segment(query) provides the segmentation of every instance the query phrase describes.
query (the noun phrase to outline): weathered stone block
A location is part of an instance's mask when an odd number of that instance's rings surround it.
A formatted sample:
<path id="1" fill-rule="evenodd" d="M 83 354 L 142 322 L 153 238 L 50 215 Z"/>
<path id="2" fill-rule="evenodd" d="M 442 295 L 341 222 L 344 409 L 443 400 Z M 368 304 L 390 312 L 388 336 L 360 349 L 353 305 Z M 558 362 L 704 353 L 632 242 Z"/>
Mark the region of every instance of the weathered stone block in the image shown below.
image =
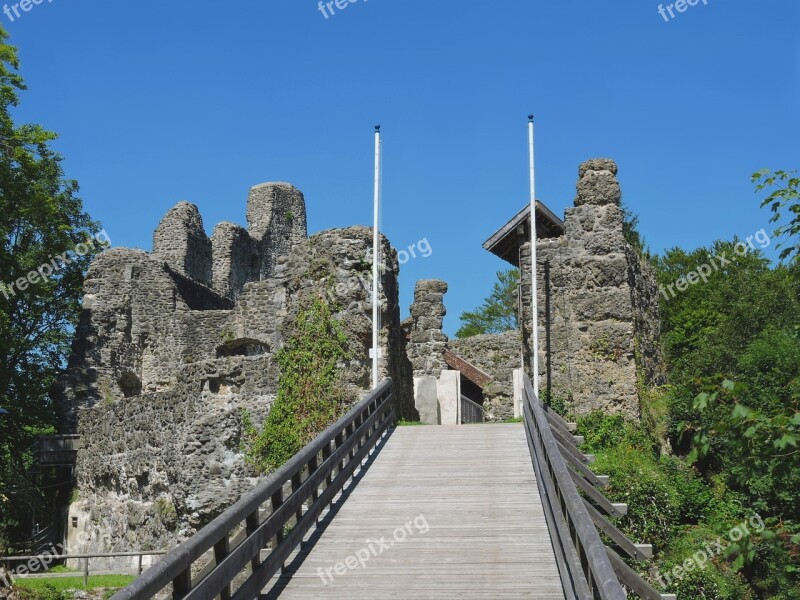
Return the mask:
<path id="1" fill-rule="evenodd" d="M 602 205 L 609 204 L 621 204 L 621 190 L 616 177 L 617 169 L 615 163 L 608 159 L 595 159 L 582 164 L 579 170 L 579 179 L 577 187 L 577 196 L 575 200 L 575 206 L 580 206 L 586 204 Z"/>
<path id="2" fill-rule="evenodd" d="M 252 238 L 261 245 L 261 260 L 260 271 L 262 280 L 273 276 L 277 257 L 288 254 L 292 248 L 307 238 L 307 221 L 305 203 L 303 195 L 298 189 L 287 183 L 264 183 L 251 188 L 248 201 L 246 214 L 249 232 Z"/>
<path id="3" fill-rule="evenodd" d="M 183 200 L 167 212 L 155 231 L 153 238 L 153 259 L 165 261 L 173 270 L 205 285 L 211 284 L 211 243 L 204 230 L 202 218 L 197 207 Z"/>
<path id="4" fill-rule="evenodd" d="M 415 406 L 419 415 L 420 422 L 431 425 L 436 425 L 440 424 L 440 412 L 437 391 L 437 381 L 435 377 L 431 376 L 424 376 L 420 377 L 414 377 L 414 394 Z"/>
<path id="5" fill-rule="evenodd" d="M 460 424 L 460 398 L 461 394 L 460 383 L 460 373 L 457 371 L 446 370 L 441 372 L 437 382 L 437 392 L 440 416 L 440 423 L 443 425 L 456 425 Z"/>

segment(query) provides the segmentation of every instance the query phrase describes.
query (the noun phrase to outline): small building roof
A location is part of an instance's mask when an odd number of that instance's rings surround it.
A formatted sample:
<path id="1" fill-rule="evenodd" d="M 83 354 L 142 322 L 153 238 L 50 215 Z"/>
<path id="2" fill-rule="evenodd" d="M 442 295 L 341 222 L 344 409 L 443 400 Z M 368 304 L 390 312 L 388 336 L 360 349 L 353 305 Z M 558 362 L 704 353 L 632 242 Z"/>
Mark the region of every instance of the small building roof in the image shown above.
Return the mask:
<path id="1" fill-rule="evenodd" d="M 447 365 L 454 370 L 460 371 L 462 375 L 482 389 L 493 380 L 492 376 L 482 370 L 468 361 L 449 350 L 445 350 L 443 357 Z"/>
<path id="2" fill-rule="evenodd" d="M 508 222 L 483 243 L 483 248 L 516 267 L 519 267 L 519 248 L 521 244 L 530 240 L 530 205 L 528 204 L 521 210 Z M 565 226 L 563 221 L 541 202 L 536 200 L 536 209 L 537 239 L 561 237 L 565 232 Z"/>

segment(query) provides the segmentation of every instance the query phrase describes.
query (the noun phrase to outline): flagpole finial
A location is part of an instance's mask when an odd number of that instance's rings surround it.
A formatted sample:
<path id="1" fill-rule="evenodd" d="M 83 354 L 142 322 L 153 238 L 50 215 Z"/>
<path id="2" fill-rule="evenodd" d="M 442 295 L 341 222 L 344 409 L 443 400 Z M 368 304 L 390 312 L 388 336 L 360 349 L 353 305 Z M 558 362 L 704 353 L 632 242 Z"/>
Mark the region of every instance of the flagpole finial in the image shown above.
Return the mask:
<path id="1" fill-rule="evenodd" d="M 533 114 L 529 114 L 528 116 L 529 122 L 534 122 L 534 116 Z"/>
<path id="2" fill-rule="evenodd" d="M 381 128 L 381 125 L 375 125 L 375 130 L 376 132 L 380 132 Z"/>

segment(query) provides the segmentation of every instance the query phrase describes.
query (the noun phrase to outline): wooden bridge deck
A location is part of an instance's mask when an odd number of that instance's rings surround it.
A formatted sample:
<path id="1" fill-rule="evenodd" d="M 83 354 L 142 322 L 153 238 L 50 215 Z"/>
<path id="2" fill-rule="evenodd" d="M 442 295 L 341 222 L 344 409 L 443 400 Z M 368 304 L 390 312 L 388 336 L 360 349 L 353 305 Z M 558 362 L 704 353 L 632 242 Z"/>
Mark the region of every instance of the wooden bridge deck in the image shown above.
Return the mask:
<path id="1" fill-rule="evenodd" d="M 324 519 L 324 524 L 287 567 L 282 576 L 276 576 L 266 597 L 293 600 L 339 598 L 348 600 L 373 599 L 512 599 L 563 600 L 564 596 L 529 455 L 524 429 L 521 424 L 401 427 L 395 430 L 378 452 L 356 486 L 351 488 Z"/>

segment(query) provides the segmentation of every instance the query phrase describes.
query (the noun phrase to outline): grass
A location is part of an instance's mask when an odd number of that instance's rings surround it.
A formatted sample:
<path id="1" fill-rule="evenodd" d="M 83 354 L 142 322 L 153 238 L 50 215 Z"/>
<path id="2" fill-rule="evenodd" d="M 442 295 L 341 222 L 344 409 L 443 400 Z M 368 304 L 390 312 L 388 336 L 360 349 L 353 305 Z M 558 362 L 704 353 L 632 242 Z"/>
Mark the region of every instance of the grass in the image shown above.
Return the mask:
<path id="1" fill-rule="evenodd" d="M 88 586 L 83 586 L 83 576 L 69 577 L 37 578 L 17 578 L 14 582 L 15 587 L 24 588 L 34 590 L 43 590 L 50 586 L 60 591 L 76 589 L 85 590 L 91 590 L 101 588 L 121 588 L 126 586 L 132 582 L 135 578 L 127 575 L 98 575 L 89 577 Z"/>
<path id="2" fill-rule="evenodd" d="M 423 426 L 427 424 L 417 421 L 398 420 L 396 424 L 398 426 Z"/>
<path id="3" fill-rule="evenodd" d="M 499 421 L 499 423 L 506 424 L 516 423 L 520 423 L 524 422 L 524 418 L 522 417 L 510 417 L 502 421 Z"/>
<path id="4" fill-rule="evenodd" d="M 78 572 L 78 570 L 76 569 L 69 569 L 66 567 L 62 565 L 58 565 L 49 569 L 49 572 L 54 573 L 63 573 Z"/>

